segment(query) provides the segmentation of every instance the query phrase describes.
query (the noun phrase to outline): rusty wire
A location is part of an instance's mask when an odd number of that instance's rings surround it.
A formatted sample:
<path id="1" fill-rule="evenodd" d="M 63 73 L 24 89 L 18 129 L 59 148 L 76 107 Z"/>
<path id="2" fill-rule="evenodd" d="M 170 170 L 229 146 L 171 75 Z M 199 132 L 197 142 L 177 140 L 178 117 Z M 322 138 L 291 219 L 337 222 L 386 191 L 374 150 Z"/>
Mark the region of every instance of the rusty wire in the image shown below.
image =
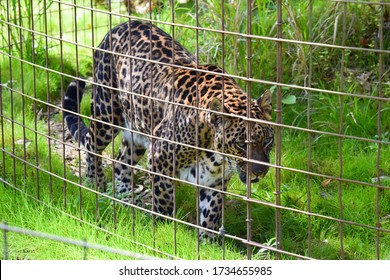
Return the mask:
<path id="1" fill-rule="evenodd" d="M 280 207 L 281 203 L 281 169 L 279 168 L 282 164 L 281 160 L 282 156 L 282 150 L 281 152 L 282 142 L 282 128 L 279 126 L 276 127 L 275 136 L 276 140 L 275 147 L 275 165 L 277 166 L 275 169 L 275 189 L 274 193 L 275 197 L 275 205 Z M 276 60 L 276 82 L 281 84 L 282 80 L 282 70 L 283 45 L 282 47 L 283 42 L 279 41 L 276 44 L 277 53 Z M 275 208 L 275 228 L 276 248 L 281 249 L 282 234 L 281 223 L 281 215 L 280 208 Z M 276 107 L 275 111 L 276 117 L 276 123 L 281 125 L 282 121 L 282 88 L 279 84 L 276 88 Z M 282 0 L 277 0 L 277 38 L 281 39 L 283 35 L 283 31 L 282 4 Z M 280 259 L 281 255 L 277 253 L 275 258 Z"/>

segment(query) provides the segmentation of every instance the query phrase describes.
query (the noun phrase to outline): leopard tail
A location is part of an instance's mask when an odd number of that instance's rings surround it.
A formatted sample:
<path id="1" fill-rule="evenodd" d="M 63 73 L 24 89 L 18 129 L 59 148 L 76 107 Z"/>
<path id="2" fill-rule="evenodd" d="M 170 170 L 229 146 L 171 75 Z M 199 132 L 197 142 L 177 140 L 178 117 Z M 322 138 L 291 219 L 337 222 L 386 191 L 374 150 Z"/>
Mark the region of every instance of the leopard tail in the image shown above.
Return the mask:
<path id="1" fill-rule="evenodd" d="M 78 81 L 76 80 L 70 83 L 64 96 L 63 103 L 63 108 L 69 111 L 63 111 L 63 117 L 68 129 L 75 140 L 80 142 L 83 146 L 84 144 L 86 136 L 89 131 L 88 127 L 85 124 L 79 115 L 73 114 L 79 112 L 79 106 L 81 102 L 85 85 L 85 81 Z"/>

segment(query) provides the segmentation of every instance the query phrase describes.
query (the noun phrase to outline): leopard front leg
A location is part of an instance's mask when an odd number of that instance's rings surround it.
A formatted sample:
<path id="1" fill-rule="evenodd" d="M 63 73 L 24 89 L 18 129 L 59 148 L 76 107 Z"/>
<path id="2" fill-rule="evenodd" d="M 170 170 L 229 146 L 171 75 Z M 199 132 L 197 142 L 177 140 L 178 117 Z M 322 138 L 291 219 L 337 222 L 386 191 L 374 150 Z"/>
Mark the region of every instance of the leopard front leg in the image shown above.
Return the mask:
<path id="1" fill-rule="evenodd" d="M 106 191 L 106 182 L 104 173 L 103 169 L 103 165 L 102 161 L 101 154 L 102 151 L 98 151 L 92 147 L 94 146 L 90 144 L 90 141 L 86 140 L 88 141 L 86 147 L 87 151 L 91 151 L 94 153 L 87 152 L 86 157 L 86 175 L 88 182 L 95 185 L 96 189 L 100 191 Z"/>
<path id="2" fill-rule="evenodd" d="M 173 167 L 172 156 L 174 152 L 174 145 L 166 142 L 166 141 L 159 140 L 154 143 L 153 148 L 153 155 L 150 151 L 149 156 L 149 167 L 154 174 L 151 174 L 151 179 L 153 191 L 153 211 L 162 214 L 171 216 L 173 214 L 174 206 L 174 198 L 173 194 L 174 190 L 174 181 L 166 177 L 167 176 L 173 177 Z"/>
<path id="3" fill-rule="evenodd" d="M 148 140 L 138 135 L 125 130 L 123 131 L 122 144 L 121 149 L 116 159 L 117 161 L 115 164 L 115 173 L 116 193 L 123 201 L 130 202 L 132 201 L 132 192 L 134 187 L 132 174 L 134 173 L 134 168 L 131 166 L 135 166 L 143 156 L 145 152 Z M 142 205 L 142 203 L 136 198 L 136 203 Z"/>
<path id="4" fill-rule="evenodd" d="M 172 216 L 174 208 L 173 193 L 174 189 L 172 180 L 163 177 L 158 175 L 152 175 L 153 179 L 153 211 L 162 214 Z"/>
<path id="5" fill-rule="evenodd" d="M 220 220 L 222 215 L 223 199 L 223 194 L 219 190 L 223 189 L 221 184 L 217 186 L 212 186 L 216 190 L 206 189 L 200 189 L 199 194 L 199 204 L 200 220 L 200 224 L 202 227 L 216 231 L 219 231 L 220 225 Z M 207 230 L 200 229 L 199 234 L 199 239 L 207 239 L 214 238 L 215 234 Z"/>

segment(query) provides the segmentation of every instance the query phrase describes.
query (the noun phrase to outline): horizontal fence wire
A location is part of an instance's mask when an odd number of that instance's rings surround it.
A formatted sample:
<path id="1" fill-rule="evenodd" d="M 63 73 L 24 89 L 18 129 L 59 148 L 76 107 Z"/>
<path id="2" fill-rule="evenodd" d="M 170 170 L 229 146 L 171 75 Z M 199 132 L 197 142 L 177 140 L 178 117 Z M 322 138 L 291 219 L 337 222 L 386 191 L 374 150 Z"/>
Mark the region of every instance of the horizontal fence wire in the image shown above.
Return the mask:
<path id="1" fill-rule="evenodd" d="M 186 184 L 192 186 L 199 196 L 200 190 L 215 191 L 213 187 L 202 185 L 197 178 L 195 183 L 128 162 L 123 162 L 116 157 L 114 144 L 106 154 L 85 149 L 78 141 L 70 142 L 65 139 L 65 132 L 59 138 L 48 119 L 45 131 L 35 117 L 33 126 L 17 119 L 17 112 L 12 109 L 10 113 L 4 111 L 6 97 L 12 107 L 18 97 L 23 99 L 22 114 L 27 116 L 26 102 L 32 102 L 35 116 L 43 106 L 49 112 L 71 113 L 88 121 L 133 135 L 145 137 L 151 142 L 162 141 L 168 144 L 197 151 L 197 174 L 199 174 L 199 153 L 211 153 L 226 158 L 243 161 L 247 164 L 260 164 L 274 171 L 273 191 L 274 199 L 268 200 L 252 195 L 253 186 L 246 184 L 245 193 L 222 189 L 217 191 L 223 196 L 222 226 L 220 230 L 206 229 L 222 238 L 222 258 L 225 258 L 225 240 L 234 241 L 246 246 L 248 260 L 258 252 L 273 252 L 278 260 L 284 257 L 312 259 L 315 238 L 312 232 L 319 220 L 337 224 L 339 236 L 340 258 L 346 258 L 345 240 L 350 226 L 375 232 L 376 259 L 383 258 L 381 242 L 387 244 L 390 233 L 390 228 L 386 227 L 386 214 L 382 213 L 379 205 L 388 195 L 390 188 L 386 181 L 389 166 L 382 166 L 384 152 L 390 144 L 387 132 L 382 130 L 384 113 L 383 108 L 390 100 L 388 82 L 389 69 L 386 65 L 390 51 L 384 48 L 384 10 L 390 8 L 390 3 L 361 1 L 328 1 L 341 6 L 340 21 L 343 30 L 341 41 L 330 43 L 315 42 L 313 38 L 313 21 L 309 25 L 309 37 L 300 39 L 285 38 L 284 27 L 287 23 L 284 15 L 287 4 L 282 1 L 274 1 L 278 15 L 275 24 L 276 35 L 263 36 L 252 33 L 251 24 L 255 20 L 251 17 L 253 1 L 247 0 L 247 32 L 227 30 L 224 23 L 226 3 L 222 3 L 222 29 L 200 26 L 198 20 L 198 8 L 204 1 L 193 1 L 196 8 L 196 25 L 175 21 L 177 12 L 171 2 L 170 20 L 152 17 L 151 9 L 149 16 L 127 15 L 119 9 L 112 9 L 112 5 L 124 5 L 119 1 L 108 1 L 106 10 L 95 6 L 92 1 L 49 1 L 51 9 L 44 13 L 33 13 L 34 17 L 44 16 L 45 30 L 36 27 L 33 22 L 27 27 L 21 23 L 31 18 L 24 16 L 11 20 L 11 9 L 6 18 L 0 17 L 1 29 L 9 35 L 14 31 L 19 32 L 21 40 L 13 44 L 4 45 L 4 40 L 0 44 L 0 62 L 9 61 L 11 79 L 7 81 L 1 80 L 0 112 L 2 132 L 2 173 L 0 179 L 4 186 L 26 194 L 29 198 L 79 221 L 142 246 L 160 256 L 177 259 L 180 248 L 177 225 L 184 225 L 199 232 L 204 227 L 199 224 L 199 207 L 197 199 L 196 221 L 188 221 L 176 215 L 168 216 L 137 205 L 134 191 L 130 196 L 130 200 L 124 201 L 115 194 L 115 166 L 122 166 L 132 170 L 133 190 L 135 171 L 170 180 L 174 186 L 174 197 L 176 197 L 176 185 Z M 250 97 L 254 93 L 254 86 L 275 87 L 274 98 L 276 105 L 274 110 L 275 120 L 269 121 L 246 116 L 234 116 L 229 113 L 183 104 L 179 101 L 144 95 L 129 88 L 126 92 L 129 96 L 172 107 L 174 111 L 181 110 L 193 110 L 198 113 L 216 114 L 254 125 L 273 125 L 275 132 L 274 164 L 250 158 L 250 152 L 245 156 L 240 156 L 224 151 L 216 150 L 163 137 L 114 124 L 111 119 L 105 121 L 83 113 L 66 110 L 58 102 L 54 103 L 50 93 L 50 74 L 61 77 L 61 91 L 65 92 L 66 81 L 74 79 L 86 82 L 94 88 L 99 87 L 104 90 L 118 92 L 117 85 L 103 85 L 93 79 L 82 77 L 78 61 L 97 51 L 124 59 L 180 70 L 195 70 L 198 75 L 217 75 L 223 79 L 238 79 L 245 87 Z M 183 41 L 175 30 L 191 30 L 196 32 L 196 68 L 164 62 L 99 48 L 97 44 L 104 37 L 97 37 L 98 29 L 108 31 L 119 22 L 141 20 L 171 29 L 173 40 Z M 83 198 L 87 192 L 96 196 L 95 215 L 98 222 L 100 214 L 99 197 L 112 201 L 114 225 L 118 224 L 119 206 L 125 205 L 132 209 L 132 231 L 129 235 L 135 235 L 135 211 L 151 215 L 153 221 L 151 229 L 156 240 L 149 245 L 118 235 L 114 230 L 106 230 L 84 219 Z M 379 45 L 373 48 L 346 45 L 348 6 L 352 4 L 379 7 L 378 35 Z M 375 54 L 378 58 L 377 95 L 363 93 L 357 88 L 347 89 L 345 85 L 347 66 L 347 52 L 354 52 L 364 55 Z M 106 163 L 113 177 L 107 181 L 113 185 L 113 194 L 108 194 L 96 189 L 97 178 L 93 187 L 86 186 L 80 175 L 77 180 L 69 179 L 70 172 L 66 170 L 66 148 L 78 152 L 77 170 L 78 174 L 83 174 L 82 153 L 86 153 Z M 356 141 L 376 146 L 376 177 L 368 181 L 345 176 L 346 157 L 343 149 L 345 141 Z M 344 115 L 345 101 L 350 98 L 363 102 L 375 102 L 378 106 L 377 112 L 376 137 L 348 134 Z M 314 80 L 313 54 L 319 49 L 341 52 L 339 90 L 320 88 Z M 375 223 L 371 224 L 347 218 L 345 212 L 351 211 L 344 203 L 346 194 L 351 188 L 372 187 L 378 191 L 375 197 Z M 307 248 L 298 253 L 283 249 L 284 234 L 283 226 L 286 212 L 307 216 Z M 283 50 L 291 46 L 309 48 L 309 72 L 303 84 L 285 81 L 283 63 L 285 56 Z M 199 69 L 199 58 L 200 32 L 222 35 L 222 73 Z M 253 73 L 252 62 L 253 55 L 257 50 L 252 48 L 252 43 L 259 41 L 273 42 L 277 51 L 275 81 L 259 78 Z M 63 182 L 65 206 L 69 188 L 76 188 L 79 192 L 79 216 L 57 208 L 43 198 L 46 189 L 40 186 L 40 173 L 50 176 L 50 198 L 57 187 L 54 180 Z M 138 259 L 147 259 L 151 257 L 139 254 L 29 230 L 0 224 L 4 234 L 4 258 L 8 257 L 6 233 L 10 231 L 49 239 L 90 249 L 95 249 Z M 340 119 L 336 129 L 316 128 L 311 118 L 315 113 L 313 107 L 315 97 L 327 95 L 338 97 Z M 283 120 L 285 91 L 302 91 L 307 97 L 307 127 L 294 124 L 286 124 Z M 274 210 L 275 244 L 260 243 L 253 238 L 253 205 Z M 339 151 L 337 162 L 339 173 L 322 173 L 320 168 L 316 168 L 315 141 L 325 136 L 334 139 Z M 246 74 L 227 73 L 224 59 L 228 35 L 246 41 Z M 308 152 L 306 165 L 294 166 L 284 163 L 286 132 L 307 135 Z M 34 94 L 26 93 L 25 89 L 15 87 L 19 78 L 25 83 L 26 77 L 13 77 L 12 69 L 17 62 L 22 67 L 32 66 L 34 78 L 39 70 L 46 74 L 46 97 L 36 95 L 38 85 L 34 83 Z M 246 237 L 229 234 L 224 230 L 229 221 L 225 217 L 225 208 L 229 206 L 229 199 L 245 203 L 247 232 Z M 283 199 L 289 173 L 307 176 L 306 207 L 290 205 Z M 313 206 L 312 198 L 315 194 L 319 179 L 325 187 L 335 181 L 339 211 L 329 213 Z M 31 60 L 23 58 L 22 49 L 18 53 L 12 50 L 25 44 L 22 33 L 31 35 L 34 40 L 45 39 L 46 63 L 38 62 L 36 53 Z M 173 237 L 174 253 L 164 252 L 157 244 L 159 225 L 157 217 L 173 222 L 174 230 Z M 24 187 L 18 187 L 16 167 L 19 163 L 24 165 L 24 177 L 27 177 L 27 167 L 35 170 L 36 189 L 33 194 Z M 36 160 L 30 160 L 24 143 L 23 152 L 19 154 L 15 132 L 18 128 L 23 131 L 23 140 L 32 132 L 34 136 Z M 62 146 L 63 173 L 55 171 L 52 150 L 55 145 Z M 73 47 L 76 70 L 72 73 L 66 71 L 63 64 L 67 59 L 64 48 Z M 37 143 L 40 138 L 46 139 L 48 146 L 49 169 L 41 167 L 40 161 L 44 160 Z M 61 70 L 54 69 L 49 63 L 48 48 L 60 53 Z M 48 32 L 48 18 L 55 18 L 59 15 L 61 34 Z M 63 11 L 72 13 L 72 30 L 61 21 Z M 78 16 L 82 13 L 91 13 L 91 22 L 80 27 Z M 4 146 L 9 132 L 3 128 L 10 123 L 12 147 Z M 102 24 L 95 19 L 97 15 L 108 16 L 108 24 Z M 196 257 L 200 258 L 203 248 L 198 240 Z M 313 1 L 309 1 L 309 17 L 313 16 Z M 6 166 L 5 159 L 12 159 L 12 166 Z M 87 33 L 93 43 L 84 43 Z M 326 206 L 327 197 L 326 191 L 321 191 Z M 172 154 L 175 172 L 176 153 Z M 174 210 L 180 209 L 174 198 Z M 65 131 L 65 124 L 62 122 L 61 130 Z M 174 132 L 180 133 L 179 128 L 175 127 Z M 155 184 L 151 179 L 151 191 Z M 164 6 L 157 9 L 170 9 Z M 12 8 L 7 1 L 7 8 Z"/>
<path id="2" fill-rule="evenodd" d="M 3 232 L 3 241 L 7 240 L 8 233 L 16 233 L 54 241 L 76 246 L 78 247 L 82 247 L 84 251 L 84 259 L 88 259 L 88 249 L 97 250 L 122 256 L 140 260 L 159 260 L 159 258 L 152 257 L 134 252 L 124 250 L 101 245 L 88 243 L 86 240 L 82 241 L 45 233 L 40 231 L 29 230 L 29 229 L 12 226 L 10 226 L 5 223 L 1 223 L 0 228 Z M 4 253 L 5 259 L 7 259 L 10 243 L 9 245 L 10 240 L 4 243 Z"/>

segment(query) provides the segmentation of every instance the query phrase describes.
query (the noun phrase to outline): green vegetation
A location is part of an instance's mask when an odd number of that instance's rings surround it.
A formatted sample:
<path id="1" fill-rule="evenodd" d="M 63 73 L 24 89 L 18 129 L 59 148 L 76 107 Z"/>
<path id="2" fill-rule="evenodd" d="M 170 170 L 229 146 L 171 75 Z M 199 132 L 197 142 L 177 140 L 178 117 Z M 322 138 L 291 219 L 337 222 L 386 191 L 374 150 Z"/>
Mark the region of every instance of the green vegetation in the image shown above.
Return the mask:
<path id="1" fill-rule="evenodd" d="M 321 259 L 341 259 L 340 229 L 345 259 L 376 259 L 377 230 L 359 225 L 375 227 L 379 221 L 382 228 L 390 231 L 390 190 L 356 183 L 374 184 L 380 171 L 382 186 L 390 187 L 390 106 L 388 101 L 365 98 L 379 96 L 379 54 L 369 50 L 381 46 L 377 36 L 381 18 L 379 7 L 360 4 L 345 4 L 326 1 L 313 1 L 311 33 L 309 27 L 309 0 L 303 1 L 283 1 L 283 38 L 327 44 L 364 48 L 344 50 L 321 45 L 310 46 L 291 42 L 283 43 L 282 72 L 282 120 L 283 124 L 333 133 L 341 133 L 351 137 L 340 139 L 332 135 L 282 128 L 282 166 L 295 170 L 281 170 L 281 205 L 299 211 L 307 211 L 337 219 L 342 218 L 360 225 L 342 224 L 333 220 L 305 215 L 291 210 L 281 210 L 282 247 L 285 251 Z M 201 244 L 198 251 L 195 229 L 176 223 L 156 220 L 138 210 L 124 208 L 70 182 L 85 184 L 61 156 L 48 147 L 56 142 L 45 137 L 50 131 L 53 138 L 62 140 L 62 134 L 56 134 L 46 115 L 57 111 L 45 103 L 59 104 L 61 93 L 74 76 L 90 77 L 92 68 L 92 51 L 84 46 L 97 46 L 109 28 L 127 19 L 81 8 L 61 4 L 61 15 L 55 2 L 34 1 L 34 11 L 28 1 L 1 1 L 0 6 L 0 25 L 1 129 L 0 178 L 6 182 L 0 190 L 0 221 L 6 220 L 9 224 L 72 238 L 161 257 L 165 256 L 154 252 L 146 246 L 186 259 L 221 259 L 224 251 L 218 244 Z M 221 1 L 200 0 L 197 14 L 194 1 L 184 4 L 175 4 L 173 19 L 168 0 L 156 7 L 150 15 L 153 19 L 187 25 L 220 30 L 224 27 L 230 34 L 174 27 L 174 37 L 198 57 L 200 63 L 221 64 L 229 74 L 243 76 L 247 74 L 247 38 L 236 33 L 247 33 L 245 1 L 230 1 L 221 6 Z M 10 233 L 10 259 L 83 259 L 83 249 L 46 240 Z M 276 41 L 252 38 L 251 79 L 276 82 Z M 252 202 L 252 240 L 275 247 L 275 207 Z M 277 37 L 277 8 L 274 1 L 255 0 L 252 9 L 252 34 L 273 38 Z M 247 202 L 232 195 L 226 198 L 225 224 L 228 234 L 246 238 Z M 196 221 L 196 190 L 191 187 L 179 186 L 177 190 L 178 218 L 191 222 Z M 252 198 L 267 203 L 275 203 L 275 168 L 263 180 L 252 186 Z M 228 259 L 246 259 L 246 246 L 227 239 L 224 257 Z M 390 233 L 380 231 L 380 259 L 390 259 Z M 383 66 L 381 95 L 390 98 L 390 69 Z M 234 176 L 228 189 L 235 194 L 246 196 L 245 186 Z M 255 98 L 268 87 L 277 92 L 271 84 L 253 82 L 251 93 Z M 92 250 L 87 252 L 90 259 L 116 259 L 121 257 Z M 256 248 L 252 251 L 253 258 L 275 259 L 274 253 Z M 21 25 L 38 32 L 20 31 L 5 22 Z M 111 11 L 125 13 L 125 5 L 113 4 Z M 81 107 L 83 113 L 88 115 L 89 101 L 86 96 Z M 383 65 L 390 65 L 390 55 L 382 54 Z M 344 92 L 361 96 L 339 96 L 328 91 Z M 293 86 L 309 86 L 323 91 L 308 91 Z M 172 26 L 157 24 L 171 35 Z M 356 137 L 382 141 L 381 144 L 364 141 Z M 352 181 L 340 182 L 330 177 L 341 177 Z M 389 49 L 389 40 L 383 40 L 383 49 Z M 324 175 L 308 177 L 305 171 Z M 44 38 L 45 26 L 52 37 Z M 61 113 L 53 117 L 61 124 Z M 112 173 L 111 167 L 107 167 L 108 178 Z M 46 204 L 38 203 L 30 197 L 37 198 Z M 247 83 L 237 79 L 244 89 Z M 83 219 L 84 224 L 69 216 Z M 69 41 L 81 44 L 77 48 Z M 11 189 L 10 184 L 22 192 Z M 84 5 L 91 7 L 89 0 Z"/>

